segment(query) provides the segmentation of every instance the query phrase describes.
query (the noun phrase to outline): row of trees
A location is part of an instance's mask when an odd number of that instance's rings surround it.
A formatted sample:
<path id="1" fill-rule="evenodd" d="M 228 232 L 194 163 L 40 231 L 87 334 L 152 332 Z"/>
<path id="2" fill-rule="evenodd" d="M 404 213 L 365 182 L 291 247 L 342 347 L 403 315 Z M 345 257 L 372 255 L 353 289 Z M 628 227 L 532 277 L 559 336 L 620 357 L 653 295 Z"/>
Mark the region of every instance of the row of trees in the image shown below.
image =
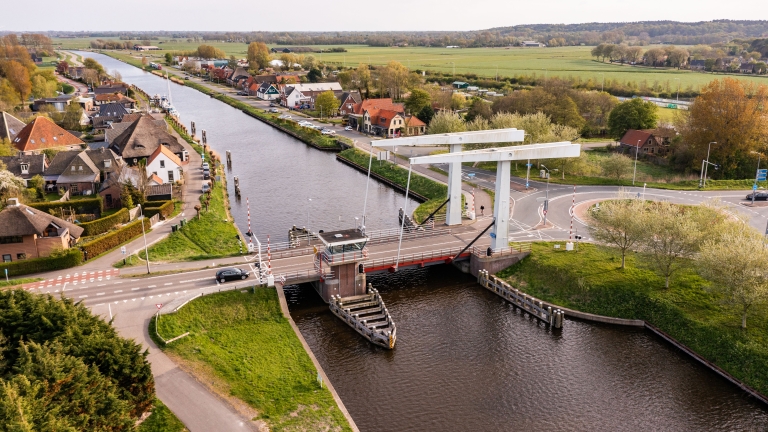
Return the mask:
<path id="1" fill-rule="evenodd" d="M 626 267 L 626 254 L 636 249 L 644 254 L 639 258 L 646 261 L 665 279 L 665 288 L 669 288 L 671 279 L 676 272 L 693 262 L 701 274 L 712 283 L 711 288 L 719 294 L 724 302 L 734 308 L 740 315 L 742 328 L 746 328 L 748 315 L 755 307 L 768 301 L 768 244 L 761 234 L 741 220 L 729 215 L 722 206 L 715 202 L 696 207 L 687 207 L 665 202 L 647 202 L 643 200 L 622 198 L 606 202 L 590 211 L 590 231 L 594 239 L 617 248 L 621 255 L 621 269 Z"/>
<path id="2" fill-rule="evenodd" d="M 650 66 L 658 66 L 663 65 L 679 68 L 687 64 L 690 54 L 686 49 L 673 46 L 656 47 L 645 50 L 638 46 L 630 46 L 623 44 L 618 44 L 602 43 L 591 50 L 592 56 L 605 61 L 636 64 L 641 63 Z"/>

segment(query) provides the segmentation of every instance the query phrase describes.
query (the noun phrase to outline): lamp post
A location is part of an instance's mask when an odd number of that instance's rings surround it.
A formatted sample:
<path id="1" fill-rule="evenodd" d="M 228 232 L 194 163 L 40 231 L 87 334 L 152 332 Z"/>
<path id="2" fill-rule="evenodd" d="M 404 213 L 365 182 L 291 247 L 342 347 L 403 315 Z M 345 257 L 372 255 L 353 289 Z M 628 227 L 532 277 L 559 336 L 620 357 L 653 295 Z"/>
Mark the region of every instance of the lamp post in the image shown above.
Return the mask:
<path id="1" fill-rule="evenodd" d="M 540 167 L 544 168 L 547 172 L 547 178 L 546 197 L 544 203 L 544 222 L 543 224 L 545 228 L 546 226 L 547 221 L 548 203 L 548 189 L 550 177 L 550 171 L 545 165 L 541 164 L 540 163 Z"/>
<path id="2" fill-rule="evenodd" d="M 677 92 L 676 101 L 679 102 L 679 93 L 681 82 L 680 83 L 680 78 L 674 78 L 674 80 L 678 80 L 678 87 Z"/>
<path id="3" fill-rule="evenodd" d="M 602 93 L 604 90 L 604 81 L 605 81 L 604 77 L 604 73 L 599 73 L 599 75 L 602 75 L 601 90 Z"/>
<path id="4" fill-rule="evenodd" d="M 713 144 L 717 144 L 717 142 L 711 142 L 708 144 L 708 148 L 707 155 L 706 159 L 702 161 L 702 170 L 701 170 L 699 186 L 701 188 L 705 187 L 706 181 L 707 169 L 709 164 L 709 160 L 711 145 Z"/>
<path id="5" fill-rule="evenodd" d="M 147 244 L 144 226 L 144 221 L 143 210 L 141 206 L 141 204 L 138 204 L 139 209 L 141 213 L 141 223 L 145 249 L 145 253 L 147 268 L 147 273 L 150 274 L 150 266 L 148 253 Z"/>
<path id="6" fill-rule="evenodd" d="M 641 140 L 638 140 L 638 142 L 636 148 L 636 156 L 634 165 L 633 180 L 632 184 L 635 185 L 636 172 L 637 168 L 637 162 Z"/>
<path id="7" fill-rule="evenodd" d="M 751 154 L 758 154 L 758 160 L 756 174 L 755 181 L 752 194 L 752 205 L 754 205 L 755 198 L 757 193 L 757 185 L 759 180 L 760 170 L 760 163 L 762 154 L 760 152 L 754 151 L 750 151 Z"/>

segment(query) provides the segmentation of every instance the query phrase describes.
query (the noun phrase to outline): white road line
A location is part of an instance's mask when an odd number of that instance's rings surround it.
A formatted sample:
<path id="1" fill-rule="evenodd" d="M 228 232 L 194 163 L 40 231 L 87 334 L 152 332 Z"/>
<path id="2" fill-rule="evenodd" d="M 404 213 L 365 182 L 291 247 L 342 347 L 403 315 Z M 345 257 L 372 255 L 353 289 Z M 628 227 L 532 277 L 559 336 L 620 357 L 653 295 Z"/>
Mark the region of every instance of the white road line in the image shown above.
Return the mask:
<path id="1" fill-rule="evenodd" d="M 102 292 L 103 293 L 97 293 L 96 296 L 100 296 L 106 294 Z"/>
<path id="2" fill-rule="evenodd" d="M 97 286 L 99 287 L 107 285 L 105 284 L 98 284 Z"/>
<path id="3" fill-rule="evenodd" d="M 152 285 L 148 286 L 148 288 L 154 288 L 157 286 L 155 285 Z"/>
<path id="4" fill-rule="evenodd" d="M 85 298 L 89 296 L 86 295 L 81 295 L 83 296 L 79 296 L 79 298 Z"/>
<path id="5" fill-rule="evenodd" d="M 132 288 L 131 291 L 135 291 L 141 289 L 139 288 Z"/>
<path id="6" fill-rule="evenodd" d="M 114 284 L 120 284 L 124 282 L 120 281 L 118 282 L 114 282 Z"/>
<path id="7" fill-rule="evenodd" d="M 172 283 L 165 283 L 164 286 L 172 285 L 174 283 L 170 282 Z"/>
<path id="8" fill-rule="evenodd" d="M 124 291 L 121 290 L 118 290 L 114 291 L 114 293 L 120 293 Z"/>

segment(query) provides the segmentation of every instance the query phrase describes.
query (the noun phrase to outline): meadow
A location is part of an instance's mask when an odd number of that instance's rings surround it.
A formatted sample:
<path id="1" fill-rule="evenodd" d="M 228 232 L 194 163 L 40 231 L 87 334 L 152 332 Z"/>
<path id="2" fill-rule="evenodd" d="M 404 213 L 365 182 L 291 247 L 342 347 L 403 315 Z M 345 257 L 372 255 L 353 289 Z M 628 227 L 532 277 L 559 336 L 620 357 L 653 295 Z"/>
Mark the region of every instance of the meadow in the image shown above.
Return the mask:
<path id="1" fill-rule="evenodd" d="M 715 79 L 721 78 L 723 74 L 702 73 L 683 70 L 615 65 L 596 61 L 590 54 L 592 47 L 588 46 L 537 48 L 506 47 L 502 48 L 468 48 L 458 49 L 415 47 L 372 47 L 360 45 L 342 45 L 348 51 L 344 53 L 313 53 L 324 62 L 355 68 L 360 63 L 376 65 L 384 65 L 390 61 L 397 61 L 414 70 L 428 70 L 451 74 L 474 74 L 484 77 L 512 77 L 521 75 L 543 77 L 579 78 L 583 81 L 591 80 L 597 86 L 603 81 L 636 82 L 652 86 L 657 83 L 668 89 L 695 90 Z M 168 51 L 192 51 L 201 43 L 176 40 L 155 40 L 151 42 L 161 49 L 148 54 L 159 57 Z M 247 54 L 247 45 L 243 43 L 214 42 L 206 41 L 205 43 L 223 50 L 226 54 L 242 58 Z M 54 44 L 65 49 L 84 49 L 90 47 L 90 42 L 97 38 L 79 38 L 75 39 L 54 39 Z M 768 84 L 768 76 L 749 76 L 729 74 L 738 79 Z M 333 46 L 316 46 L 316 48 L 329 49 Z"/>

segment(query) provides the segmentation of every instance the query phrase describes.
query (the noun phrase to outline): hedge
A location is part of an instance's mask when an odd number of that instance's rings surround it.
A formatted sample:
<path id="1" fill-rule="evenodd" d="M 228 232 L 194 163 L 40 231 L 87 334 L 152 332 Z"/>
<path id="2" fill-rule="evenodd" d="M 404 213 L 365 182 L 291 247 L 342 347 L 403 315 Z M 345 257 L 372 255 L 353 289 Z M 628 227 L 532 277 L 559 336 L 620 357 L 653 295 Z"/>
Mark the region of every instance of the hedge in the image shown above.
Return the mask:
<path id="1" fill-rule="evenodd" d="M 145 203 L 147 205 L 143 209 L 145 217 L 151 217 L 159 213 L 162 219 L 165 219 L 172 214 L 175 208 L 174 203 L 171 199 L 166 201 L 149 201 Z"/>
<path id="2" fill-rule="evenodd" d="M 32 203 L 28 206 L 38 209 L 47 213 L 52 209 L 57 210 L 64 207 L 68 208 L 71 207 L 77 211 L 75 212 L 79 214 L 92 213 L 96 213 L 101 214 L 103 211 L 103 199 L 99 196 L 95 197 L 61 202 L 61 201 L 50 202 Z"/>
<path id="3" fill-rule="evenodd" d="M 109 216 L 94 220 L 95 221 L 82 223 L 78 226 L 84 228 L 83 237 L 91 236 L 101 234 L 108 231 L 117 225 L 127 223 L 130 219 L 130 215 L 127 209 L 124 208 Z"/>
<path id="4" fill-rule="evenodd" d="M 4 275 L 4 270 L 8 269 L 8 276 L 17 276 L 35 273 L 58 270 L 77 266 L 82 263 L 83 257 L 81 251 L 76 248 L 70 248 L 65 251 L 65 253 L 60 256 L 29 259 L 0 264 L 0 275 Z"/>
<path id="5" fill-rule="evenodd" d="M 87 258 L 91 259 L 118 246 L 123 243 L 134 238 L 142 234 L 142 228 L 140 224 L 144 220 L 144 230 L 149 230 L 151 226 L 150 218 L 145 218 L 138 220 L 126 225 L 120 229 L 83 244 L 80 247 Z"/>

